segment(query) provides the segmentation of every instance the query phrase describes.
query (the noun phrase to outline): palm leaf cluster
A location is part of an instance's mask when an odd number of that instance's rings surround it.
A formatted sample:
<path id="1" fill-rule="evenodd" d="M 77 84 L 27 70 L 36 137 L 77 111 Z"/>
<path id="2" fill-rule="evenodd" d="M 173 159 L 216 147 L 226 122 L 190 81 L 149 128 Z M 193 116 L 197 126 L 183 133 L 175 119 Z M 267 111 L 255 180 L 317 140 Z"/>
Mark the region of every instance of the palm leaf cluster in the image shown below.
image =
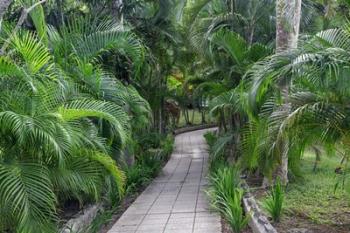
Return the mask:
<path id="1" fill-rule="evenodd" d="M 349 110 L 348 106 L 349 86 L 347 79 L 349 72 L 349 61 L 350 37 L 348 26 L 341 29 L 330 29 L 302 39 L 300 48 L 292 52 L 273 55 L 255 64 L 246 75 L 246 84 L 249 88 L 247 100 L 249 104 L 253 123 L 245 130 L 243 138 L 243 148 L 249 161 L 257 161 L 265 154 L 265 161 L 279 161 L 281 154 L 287 153 L 290 161 L 289 169 L 295 174 L 299 173 L 297 169 L 304 150 L 310 146 L 321 146 L 329 153 L 334 153 L 336 149 L 342 152 L 347 151 L 349 130 Z M 289 102 L 288 109 L 283 108 L 280 95 L 279 86 L 287 81 L 292 84 L 288 94 Z M 288 148 L 281 148 L 281 141 L 288 139 Z M 266 166 L 272 172 L 274 165 Z M 343 162 L 348 160 L 345 156 Z"/>
<path id="2" fill-rule="evenodd" d="M 349 24 L 341 28 L 324 30 L 313 35 L 304 35 L 300 37 L 299 48 L 292 51 L 281 52 L 271 55 L 273 38 L 264 37 L 264 33 L 271 35 L 270 27 L 274 22 L 268 1 L 250 1 L 244 4 L 235 0 L 233 5 L 226 5 L 225 1 L 198 1 L 194 3 L 188 3 L 183 12 L 185 21 L 192 21 L 189 31 L 191 45 L 203 62 L 197 64 L 197 68 L 201 68 L 198 76 L 188 81 L 195 85 L 195 94 L 209 98 L 210 113 L 217 117 L 220 129 L 225 132 L 218 141 L 215 154 L 222 154 L 223 150 L 233 150 L 235 159 L 242 154 L 240 161 L 243 167 L 253 171 L 257 170 L 267 177 L 273 176 L 282 157 L 289 156 L 290 176 L 299 175 L 300 159 L 304 151 L 311 146 L 324 149 L 328 153 L 333 154 L 336 150 L 342 154 L 347 151 L 348 131 L 348 103 L 349 87 L 347 82 L 349 58 Z M 330 27 L 327 17 L 318 11 L 327 6 L 331 12 L 338 6 L 307 1 L 303 1 L 303 11 L 302 30 L 318 29 L 316 23 L 322 21 L 324 27 Z M 286 83 L 292 83 L 288 93 L 282 93 L 281 88 Z M 283 105 L 283 96 L 288 96 L 288 105 Z M 256 7 L 263 3 L 264 9 Z M 244 26 L 236 25 L 238 21 Z M 338 19 L 332 23 L 339 23 Z M 287 146 L 283 142 L 288 141 Z M 344 158 L 342 163 L 348 160 Z"/>
<path id="3" fill-rule="evenodd" d="M 134 88 L 126 86 L 117 80 L 100 65 L 101 56 L 107 53 L 117 53 L 130 58 L 136 76 L 143 59 L 143 46 L 136 36 L 123 26 L 110 20 L 87 18 L 79 18 L 60 28 L 49 26 L 39 17 L 35 17 L 38 34 L 23 30 L 8 38 L 10 44 L 6 52 L 0 59 L 0 87 L 1 91 L 0 106 L 0 231 L 21 232 L 57 232 L 58 207 L 69 199 L 79 200 L 81 204 L 90 201 L 96 201 L 108 194 L 116 199 L 123 195 L 125 175 L 116 162 L 115 158 L 117 151 L 121 151 L 132 138 L 132 132 L 147 125 L 149 118 L 149 105 Z"/>

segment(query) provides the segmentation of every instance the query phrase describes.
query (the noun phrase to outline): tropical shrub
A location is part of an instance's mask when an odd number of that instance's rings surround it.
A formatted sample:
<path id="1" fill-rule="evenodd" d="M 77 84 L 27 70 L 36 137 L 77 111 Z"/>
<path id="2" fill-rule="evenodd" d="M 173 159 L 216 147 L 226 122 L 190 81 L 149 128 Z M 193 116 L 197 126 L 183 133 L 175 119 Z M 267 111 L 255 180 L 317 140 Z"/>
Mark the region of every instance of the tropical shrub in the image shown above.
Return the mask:
<path id="1" fill-rule="evenodd" d="M 145 150 L 147 150 L 153 148 L 159 148 L 161 147 L 162 135 L 157 132 L 148 132 L 146 133 L 141 135 L 137 137 L 137 140 L 140 145 L 142 145 L 142 149 Z"/>
<path id="2" fill-rule="evenodd" d="M 235 233 L 241 232 L 247 225 L 249 219 L 249 215 L 245 216 L 242 204 L 243 191 L 240 187 L 240 170 L 234 166 L 228 167 L 224 164 L 216 166 L 216 170 L 212 170 L 209 178 L 210 184 L 209 190 L 207 192 L 213 207 L 221 213 L 225 218 L 230 225 L 232 229 Z"/>
<path id="3" fill-rule="evenodd" d="M 205 139 L 207 144 L 208 144 L 209 148 L 211 148 L 217 139 L 217 137 L 214 132 L 210 131 L 209 131 L 205 133 L 204 136 Z"/>
<path id="4" fill-rule="evenodd" d="M 126 185 L 127 191 L 128 193 L 132 193 L 138 189 L 138 188 L 143 186 L 149 182 L 151 178 L 150 176 L 153 172 L 151 168 L 147 167 L 142 164 L 136 164 L 126 169 Z"/>
<path id="5" fill-rule="evenodd" d="M 144 175 L 147 177 L 148 176 L 152 178 L 156 176 L 161 167 L 162 164 L 161 149 L 153 151 L 149 151 L 142 156 L 138 158 L 138 163 L 142 165 L 142 167 L 148 168 L 144 171 Z"/>
<path id="6" fill-rule="evenodd" d="M 155 150 L 149 150 L 143 153 L 140 151 L 142 154 L 137 156 L 135 164 L 128 168 L 126 168 L 126 184 L 127 192 L 132 192 L 145 185 L 155 177 L 159 172 L 163 163 L 167 160 L 173 149 L 174 139 L 173 135 L 168 135 L 165 139 L 160 142 L 161 147 Z"/>
<path id="7" fill-rule="evenodd" d="M 240 187 L 240 172 L 238 168 L 234 166 L 230 166 L 230 167 L 224 165 L 220 166 L 217 170 L 212 172 L 209 177 L 210 185 L 211 185 L 208 193 L 212 198 L 214 206 L 217 206 L 220 210 L 221 204 L 221 200 L 226 200 L 230 197 L 234 195 L 235 189 Z"/>
<path id="8" fill-rule="evenodd" d="M 165 139 L 161 141 L 161 156 L 163 160 L 168 160 L 169 157 L 173 151 L 174 147 L 174 136 L 170 134 L 169 133 Z"/>
<path id="9" fill-rule="evenodd" d="M 240 233 L 244 229 L 247 227 L 250 216 L 244 214 L 244 210 L 242 206 L 243 190 L 240 188 L 235 188 L 233 196 L 229 196 L 222 204 L 224 207 L 223 213 L 226 220 L 229 224 L 234 233 Z"/>
<path id="10" fill-rule="evenodd" d="M 277 180 L 275 185 L 271 188 L 269 195 L 265 201 L 263 201 L 263 206 L 264 208 L 270 215 L 275 222 L 279 222 L 280 219 L 282 214 L 283 209 L 284 193 L 283 186 L 279 180 Z"/>

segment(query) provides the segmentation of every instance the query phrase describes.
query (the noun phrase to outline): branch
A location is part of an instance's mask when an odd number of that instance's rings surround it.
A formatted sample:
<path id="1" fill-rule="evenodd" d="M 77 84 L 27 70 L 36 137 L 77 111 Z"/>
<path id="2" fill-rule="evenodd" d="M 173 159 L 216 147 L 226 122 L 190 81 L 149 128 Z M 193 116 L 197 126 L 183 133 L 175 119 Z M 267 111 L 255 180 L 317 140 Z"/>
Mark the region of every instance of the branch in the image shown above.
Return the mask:
<path id="1" fill-rule="evenodd" d="M 24 22 L 27 18 L 29 13 L 33 10 L 38 6 L 46 2 L 48 0 L 42 0 L 34 4 L 28 8 L 24 8 L 22 11 L 21 15 L 14 29 L 9 37 L 9 39 L 5 41 L 5 42 L 2 47 L 0 51 L 0 55 L 3 55 L 9 44 L 11 39 L 18 31 L 23 24 Z"/>

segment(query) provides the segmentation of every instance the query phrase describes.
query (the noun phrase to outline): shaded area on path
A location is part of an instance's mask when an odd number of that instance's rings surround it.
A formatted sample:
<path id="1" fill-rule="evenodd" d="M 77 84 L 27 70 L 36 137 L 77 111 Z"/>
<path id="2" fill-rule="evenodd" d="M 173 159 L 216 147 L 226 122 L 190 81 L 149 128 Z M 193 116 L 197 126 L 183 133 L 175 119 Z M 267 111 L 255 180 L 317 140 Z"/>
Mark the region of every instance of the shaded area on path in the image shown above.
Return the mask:
<path id="1" fill-rule="evenodd" d="M 204 192 L 207 182 L 206 176 L 208 171 L 208 157 L 207 146 L 202 135 L 209 130 L 205 129 L 181 134 L 175 137 L 175 147 L 170 159 L 160 174 L 124 213 L 111 229 L 108 233 L 221 233 L 220 215 L 209 211 L 209 204 Z"/>

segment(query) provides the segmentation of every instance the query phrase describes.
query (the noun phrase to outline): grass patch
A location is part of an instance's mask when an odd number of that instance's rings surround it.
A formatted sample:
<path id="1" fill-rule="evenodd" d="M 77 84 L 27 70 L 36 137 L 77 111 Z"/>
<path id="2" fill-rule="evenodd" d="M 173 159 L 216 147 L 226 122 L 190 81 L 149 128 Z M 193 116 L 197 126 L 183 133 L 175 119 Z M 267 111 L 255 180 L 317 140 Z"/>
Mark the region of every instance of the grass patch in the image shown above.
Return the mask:
<path id="1" fill-rule="evenodd" d="M 339 187 L 335 192 L 335 185 L 340 180 L 342 175 L 335 173 L 335 170 L 339 165 L 341 158 L 337 156 L 329 157 L 323 156 L 316 172 L 313 171 L 313 167 L 315 156 L 313 153 L 308 152 L 304 154 L 302 161 L 302 167 L 301 169 L 303 178 L 295 182 L 290 183 L 287 188 L 285 196 L 285 204 L 286 214 L 303 216 L 318 224 L 337 225 L 350 223 L 349 215 L 350 211 L 349 200 L 349 194 L 346 190 L 346 183 L 345 188 Z"/>

